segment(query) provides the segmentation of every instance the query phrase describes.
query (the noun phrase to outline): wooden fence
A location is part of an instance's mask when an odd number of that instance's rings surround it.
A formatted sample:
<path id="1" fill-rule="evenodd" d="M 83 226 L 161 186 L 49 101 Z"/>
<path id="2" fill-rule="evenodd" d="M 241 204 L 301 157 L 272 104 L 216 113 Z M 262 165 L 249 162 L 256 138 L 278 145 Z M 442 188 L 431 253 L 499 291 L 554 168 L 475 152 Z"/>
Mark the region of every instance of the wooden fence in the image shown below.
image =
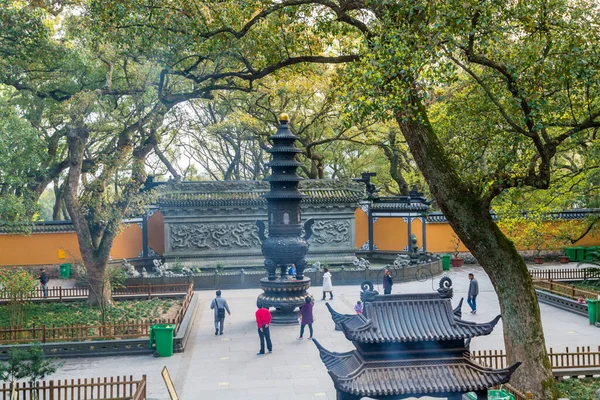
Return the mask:
<path id="1" fill-rule="evenodd" d="M 536 288 L 550 292 L 556 294 L 574 299 L 584 298 L 593 299 L 597 299 L 600 292 L 589 290 L 583 289 L 576 286 L 563 283 L 558 283 L 551 280 L 535 280 L 533 283 Z"/>
<path id="2" fill-rule="evenodd" d="M 576 347 L 575 351 L 572 351 L 567 347 L 564 352 L 554 352 L 552 348 L 549 349 L 548 356 L 553 370 L 570 369 L 591 369 L 593 368 L 600 369 L 600 346 L 595 350 L 588 346 L 586 347 Z M 475 351 L 471 352 L 471 358 L 475 361 L 490 368 L 499 369 L 507 367 L 506 353 L 502 350 L 484 350 L 482 351 Z"/>
<path id="3" fill-rule="evenodd" d="M 39 342 L 44 343 L 62 341 L 101 340 L 134 338 L 148 336 L 151 325 L 158 323 L 175 325 L 175 333 L 176 335 L 194 294 L 193 289 L 193 284 L 187 285 L 187 292 L 183 301 L 182 306 L 178 311 L 174 319 L 165 319 L 127 322 L 99 325 L 77 325 L 49 326 L 43 325 L 29 328 L 19 327 L 4 328 L 0 326 L 0 344 L 6 344 L 34 342 Z"/>
<path id="4" fill-rule="evenodd" d="M 533 279 L 542 280 L 578 280 L 597 279 L 600 274 L 600 268 L 572 268 L 568 269 L 556 269 L 530 270 L 529 272 Z"/>
<path id="5" fill-rule="evenodd" d="M 17 383 L 14 389 L 17 394 L 16 398 L 20 400 L 30 400 L 34 399 L 45 400 L 145 400 L 147 384 L 146 375 L 143 375 L 141 380 L 134 380 L 133 376 L 113 377 L 107 378 L 73 379 L 42 381 L 35 384 L 23 383 Z M 0 400 L 7 400 L 11 399 L 12 387 L 5 383 L 0 388 Z"/>
<path id="6" fill-rule="evenodd" d="M 119 297 L 136 296 L 144 295 L 150 298 L 154 295 L 159 294 L 185 293 L 190 284 L 186 283 L 164 284 L 150 284 L 136 285 L 118 288 L 113 288 L 112 292 L 113 296 Z M 30 295 L 22 298 L 23 301 L 36 300 L 57 300 L 81 298 L 87 298 L 90 290 L 86 287 L 74 287 L 70 288 L 54 287 L 46 289 L 49 295 L 45 298 L 41 287 L 37 287 Z M 10 296 L 8 291 L 0 290 L 0 302 L 9 300 Z"/>
<path id="7" fill-rule="evenodd" d="M 525 392 L 525 393 L 517 389 L 511 385 L 509 384 L 505 384 L 497 388 L 499 389 L 503 389 L 508 392 L 512 394 L 515 400 L 528 400 L 533 399 L 533 395 L 529 392 Z"/>

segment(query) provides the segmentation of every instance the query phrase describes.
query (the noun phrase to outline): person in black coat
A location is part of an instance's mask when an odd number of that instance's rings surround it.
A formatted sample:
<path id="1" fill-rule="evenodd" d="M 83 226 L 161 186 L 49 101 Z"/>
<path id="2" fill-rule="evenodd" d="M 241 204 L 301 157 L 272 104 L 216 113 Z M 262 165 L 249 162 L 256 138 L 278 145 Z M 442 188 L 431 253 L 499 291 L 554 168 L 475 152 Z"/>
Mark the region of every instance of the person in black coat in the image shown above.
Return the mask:
<path id="1" fill-rule="evenodd" d="M 47 287 L 49 280 L 49 278 L 44 267 L 40 269 L 40 274 L 39 279 L 42 289 L 44 299 L 48 297 L 48 287 Z"/>
<path id="2" fill-rule="evenodd" d="M 384 273 L 383 282 L 384 294 L 391 294 L 393 284 L 393 280 L 389 269 L 386 269 Z"/>

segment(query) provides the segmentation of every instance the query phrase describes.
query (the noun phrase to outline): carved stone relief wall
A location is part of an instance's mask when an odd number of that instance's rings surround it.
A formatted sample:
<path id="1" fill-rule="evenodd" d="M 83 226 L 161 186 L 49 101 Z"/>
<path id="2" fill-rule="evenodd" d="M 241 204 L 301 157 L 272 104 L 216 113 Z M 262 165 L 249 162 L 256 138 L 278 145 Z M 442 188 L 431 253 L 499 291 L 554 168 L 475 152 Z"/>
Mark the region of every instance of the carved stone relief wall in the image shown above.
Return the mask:
<path id="1" fill-rule="evenodd" d="M 170 248 L 173 250 L 191 250 L 214 249 L 224 248 L 231 249 L 249 249 L 257 247 L 260 248 L 260 243 L 255 224 L 241 222 L 239 223 L 195 223 L 169 224 L 169 240 L 171 244 Z"/>
<path id="2" fill-rule="evenodd" d="M 165 257 L 170 258 L 178 257 L 199 266 L 210 265 L 221 262 L 227 266 L 262 265 L 264 260 L 261 253 L 261 245 L 255 223 L 257 219 L 267 222 L 267 202 L 259 196 L 269 185 L 265 182 L 184 182 L 166 187 L 163 195 L 159 194 L 158 205 L 164 216 L 165 236 Z M 354 232 L 354 212 L 362 196 L 362 187 L 358 187 L 353 184 L 336 181 L 302 181 L 302 186 L 308 196 L 302 204 L 302 221 L 314 218 L 313 234 L 310 240 L 309 260 L 333 262 L 351 260 L 355 253 Z"/>

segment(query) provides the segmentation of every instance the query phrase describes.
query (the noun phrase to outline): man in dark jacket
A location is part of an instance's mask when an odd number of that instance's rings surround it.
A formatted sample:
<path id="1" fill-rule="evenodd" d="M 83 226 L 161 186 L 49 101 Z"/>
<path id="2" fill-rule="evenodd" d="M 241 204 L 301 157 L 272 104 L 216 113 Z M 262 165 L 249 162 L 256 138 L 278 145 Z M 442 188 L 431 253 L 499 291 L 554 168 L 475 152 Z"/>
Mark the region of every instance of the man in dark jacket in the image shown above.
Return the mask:
<path id="1" fill-rule="evenodd" d="M 469 273 L 468 275 L 470 282 L 469 286 L 467 303 L 468 303 L 472 310 L 470 313 L 475 314 L 477 310 L 476 303 L 476 298 L 479 292 L 478 286 L 478 282 L 477 281 L 472 273 Z"/>
<path id="2" fill-rule="evenodd" d="M 47 286 L 49 281 L 49 278 L 44 267 L 40 269 L 40 274 L 39 279 L 42 289 L 44 299 L 48 297 L 48 290 Z"/>
<path id="3" fill-rule="evenodd" d="M 393 280 L 389 269 L 385 269 L 383 280 L 384 295 L 385 294 L 391 294 L 393 284 Z"/>

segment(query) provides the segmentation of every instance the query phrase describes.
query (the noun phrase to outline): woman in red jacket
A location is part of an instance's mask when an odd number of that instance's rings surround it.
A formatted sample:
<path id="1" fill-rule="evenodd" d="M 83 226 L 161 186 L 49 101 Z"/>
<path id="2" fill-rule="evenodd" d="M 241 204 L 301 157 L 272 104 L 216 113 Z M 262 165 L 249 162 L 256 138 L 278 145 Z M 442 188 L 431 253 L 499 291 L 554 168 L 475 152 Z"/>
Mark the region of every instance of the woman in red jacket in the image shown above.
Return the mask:
<path id="1" fill-rule="evenodd" d="M 270 354 L 272 351 L 272 343 L 270 337 L 270 333 L 269 326 L 272 319 L 270 312 L 267 308 L 263 308 L 263 305 L 259 303 L 258 305 L 258 309 L 255 314 L 258 330 L 260 341 L 260 350 L 257 355 L 265 355 L 265 341 L 266 339 L 267 348 Z"/>
<path id="2" fill-rule="evenodd" d="M 300 307 L 300 322 L 301 326 L 300 331 L 300 335 L 296 340 L 302 340 L 304 331 L 306 325 L 308 325 L 310 333 L 310 337 L 307 339 L 312 340 L 313 336 L 313 329 L 312 325 L 314 321 L 313 312 L 313 305 L 311 297 L 307 296 L 305 299 L 305 304 Z"/>

